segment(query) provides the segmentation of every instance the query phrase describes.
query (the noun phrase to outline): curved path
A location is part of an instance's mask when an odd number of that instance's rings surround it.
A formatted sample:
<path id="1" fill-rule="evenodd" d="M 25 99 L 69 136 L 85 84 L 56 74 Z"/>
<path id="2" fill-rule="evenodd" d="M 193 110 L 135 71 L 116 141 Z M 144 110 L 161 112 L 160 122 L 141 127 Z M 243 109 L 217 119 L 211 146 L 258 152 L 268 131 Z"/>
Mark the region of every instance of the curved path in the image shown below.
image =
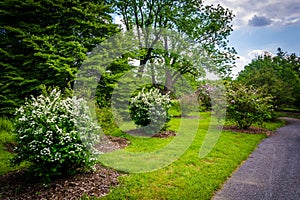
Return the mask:
<path id="1" fill-rule="evenodd" d="M 223 186 L 221 190 L 217 192 L 213 198 L 215 200 L 280 200 L 284 199 L 291 200 L 300 200 L 300 119 L 286 118 L 282 118 L 287 121 L 287 125 L 276 130 L 274 135 L 262 141 L 258 148 L 254 151 L 246 162 L 235 172 L 233 174 Z"/>

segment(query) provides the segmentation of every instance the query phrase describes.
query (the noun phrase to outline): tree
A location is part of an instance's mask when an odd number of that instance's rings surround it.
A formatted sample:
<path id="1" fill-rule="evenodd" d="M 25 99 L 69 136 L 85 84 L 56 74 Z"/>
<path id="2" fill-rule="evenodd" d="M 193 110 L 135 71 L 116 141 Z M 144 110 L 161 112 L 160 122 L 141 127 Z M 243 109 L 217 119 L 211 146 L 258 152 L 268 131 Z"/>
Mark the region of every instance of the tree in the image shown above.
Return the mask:
<path id="1" fill-rule="evenodd" d="M 149 30 L 157 29 L 155 34 L 160 35 L 163 28 L 189 37 L 193 44 L 197 43 L 199 47 L 205 50 L 214 61 L 214 66 L 217 71 L 224 74 L 229 72 L 231 68 L 227 64 L 234 60 L 235 50 L 229 47 L 226 39 L 232 30 L 230 23 L 234 15 L 229 10 L 217 5 L 216 7 L 212 6 L 204 6 L 202 1 L 198 0 L 158 0 L 160 1 L 152 0 L 124 0 L 120 1 L 111 1 L 115 10 L 116 14 L 120 15 L 127 31 L 136 28 L 137 32 L 137 37 L 142 40 L 149 37 Z M 204 74 L 203 67 L 194 65 L 184 58 L 179 55 L 168 52 L 168 47 L 174 45 L 165 38 L 164 50 L 151 48 L 153 45 L 149 44 L 147 49 L 141 49 L 145 54 L 139 57 L 140 65 L 138 72 L 138 77 L 141 77 L 147 67 L 151 70 L 154 71 L 151 65 L 147 66 L 150 63 L 154 63 L 154 60 L 163 60 L 163 64 L 170 67 L 176 71 L 165 70 L 165 74 L 164 93 L 170 91 L 172 87 L 179 77 L 177 71 L 181 75 L 192 76 L 194 80 Z M 155 76 L 153 72 L 153 81 L 155 86 Z"/>
<path id="2" fill-rule="evenodd" d="M 290 106 L 297 105 L 300 99 L 299 93 L 300 93 L 299 61 L 299 57 L 294 54 L 289 55 L 285 53 L 279 48 L 276 56 L 266 55 L 260 56 L 252 61 L 249 65 L 245 66 L 245 69 L 241 72 L 239 74 L 237 81 L 244 84 L 248 85 L 252 85 L 257 88 L 261 86 L 264 92 L 273 96 L 274 105 L 279 108 L 285 106 Z"/>
<path id="3" fill-rule="evenodd" d="M 73 80 L 77 70 L 85 58 L 87 53 L 99 43 L 117 31 L 116 25 L 111 24 L 112 20 L 110 15 L 111 11 L 109 6 L 96 0 L 87 1 L 77 0 L 51 0 L 33 1 L 5 0 L 0 2 L 0 65 L 1 69 L 0 90 L 0 112 L 7 115 L 14 113 L 14 108 L 20 106 L 23 102 L 25 98 L 31 94 L 36 95 L 40 93 L 39 85 L 44 84 L 47 86 L 58 86 L 62 89 Z"/>

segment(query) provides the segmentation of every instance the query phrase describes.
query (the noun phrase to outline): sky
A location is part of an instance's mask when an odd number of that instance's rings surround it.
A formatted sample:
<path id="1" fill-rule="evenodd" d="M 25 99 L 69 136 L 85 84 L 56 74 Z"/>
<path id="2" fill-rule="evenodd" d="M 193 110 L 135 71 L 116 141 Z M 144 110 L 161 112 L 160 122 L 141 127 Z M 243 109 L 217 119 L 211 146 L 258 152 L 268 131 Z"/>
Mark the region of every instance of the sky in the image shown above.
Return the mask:
<path id="1" fill-rule="evenodd" d="M 233 70 L 233 74 L 235 75 L 242 70 L 244 66 L 251 62 L 252 59 L 266 51 L 275 55 L 279 46 L 284 52 L 295 53 L 299 56 L 300 52 L 300 0 L 204 0 L 206 4 L 211 4 L 215 5 L 220 4 L 224 7 L 230 9 L 235 15 L 233 22 L 233 31 L 229 38 L 229 45 L 235 48 L 240 58 L 236 61 L 236 66 Z"/>

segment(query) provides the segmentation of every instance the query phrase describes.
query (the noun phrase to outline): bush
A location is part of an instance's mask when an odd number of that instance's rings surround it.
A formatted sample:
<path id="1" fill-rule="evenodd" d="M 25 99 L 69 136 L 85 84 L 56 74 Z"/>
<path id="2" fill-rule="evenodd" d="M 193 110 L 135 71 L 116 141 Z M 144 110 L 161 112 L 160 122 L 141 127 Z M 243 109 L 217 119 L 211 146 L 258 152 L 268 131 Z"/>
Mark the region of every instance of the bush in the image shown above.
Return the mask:
<path id="1" fill-rule="evenodd" d="M 166 128 L 166 124 L 170 119 L 168 111 L 171 105 L 169 95 L 162 95 L 158 89 L 150 89 L 148 93 L 143 89 L 138 95 L 131 98 L 130 107 L 130 114 L 132 119 L 137 125 L 141 126 L 144 131 L 149 134 L 153 134 L 160 130 L 164 130 Z"/>
<path id="2" fill-rule="evenodd" d="M 212 105 L 211 104 L 211 100 L 210 95 L 211 97 L 211 92 L 213 92 L 214 88 L 212 85 L 207 83 L 208 84 L 204 84 L 200 86 L 199 86 L 196 92 L 197 98 L 199 102 L 200 106 L 199 104 L 200 107 L 203 111 L 208 110 L 210 109 Z"/>
<path id="3" fill-rule="evenodd" d="M 228 103 L 227 108 L 227 117 L 233 120 L 240 129 L 246 129 L 250 127 L 254 123 L 262 124 L 266 120 L 272 117 L 272 107 L 271 101 L 272 97 L 266 96 L 258 89 L 256 89 L 252 86 L 247 87 L 241 84 L 234 84 L 227 87 L 227 95 L 226 93 Z"/>
<path id="4" fill-rule="evenodd" d="M 64 98 L 59 90 L 54 89 L 48 94 L 41 95 L 36 98 L 32 96 L 30 100 L 28 98 L 25 104 L 16 111 L 17 117 L 15 124 L 15 131 L 17 146 L 15 150 L 16 155 L 13 161 L 14 164 L 19 164 L 23 161 L 28 161 L 32 163 L 30 170 L 34 175 L 39 177 L 46 181 L 50 181 L 52 177 L 63 175 L 73 175 L 80 169 L 91 169 L 96 160 L 92 151 L 92 147 L 98 138 L 96 134 L 100 129 L 93 122 L 85 100 L 74 97 L 68 97 Z"/>
<path id="5" fill-rule="evenodd" d="M 97 116 L 98 120 L 103 132 L 108 135 L 113 133 L 114 132 L 118 129 L 118 124 L 122 124 L 123 121 L 121 116 L 120 116 L 118 112 L 113 112 L 111 107 L 104 107 L 100 108 L 97 108 L 96 111 Z"/>
<path id="6" fill-rule="evenodd" d="M 176 100 L 171 100 L 171 104 L 169 105 L 171 105 L 168 111 L 170 117 L 176 117 L 174 116 L 178 117 L 181 116 L 181 111 L 180 104 L 179 100 L 174 99 Z"/>
<path id="7" fill-rule="evenodd" d="M 196 95 L 192 94 L 190 95 L 186 95 L 180 98 L 180 105 L 182 116 L 188 116 L 188 114 L 189 114 L 193 111 L 199 111 L 199 107 L 196 97 Z"/>

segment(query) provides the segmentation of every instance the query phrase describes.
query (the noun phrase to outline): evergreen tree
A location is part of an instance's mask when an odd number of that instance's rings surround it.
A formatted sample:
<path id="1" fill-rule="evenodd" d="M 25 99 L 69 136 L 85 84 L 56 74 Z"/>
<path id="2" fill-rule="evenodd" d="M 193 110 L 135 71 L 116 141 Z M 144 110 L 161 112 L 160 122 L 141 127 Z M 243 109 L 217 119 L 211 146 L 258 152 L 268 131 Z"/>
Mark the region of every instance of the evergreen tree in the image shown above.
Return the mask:
<path id="1" fill-rule="evenodd" d="M 5 0 L 0 2 L 0 66 L 1 70 L 0 87 L 0 113 L 8 116 L 14 112 L 14 108 L 23 103 L 24 99 L 30 95 L 36 95 L 40 93 L 40 85 L 65 87 L 73 80 L 77 70 L 86 56 L 96 45 L 117 31 L 117 26 L 112 24 L 111 8 L 102 1 L 92 0 L 88 1 L 78 0 L 42 0 L 38 1 L 26 0 Z"/>

